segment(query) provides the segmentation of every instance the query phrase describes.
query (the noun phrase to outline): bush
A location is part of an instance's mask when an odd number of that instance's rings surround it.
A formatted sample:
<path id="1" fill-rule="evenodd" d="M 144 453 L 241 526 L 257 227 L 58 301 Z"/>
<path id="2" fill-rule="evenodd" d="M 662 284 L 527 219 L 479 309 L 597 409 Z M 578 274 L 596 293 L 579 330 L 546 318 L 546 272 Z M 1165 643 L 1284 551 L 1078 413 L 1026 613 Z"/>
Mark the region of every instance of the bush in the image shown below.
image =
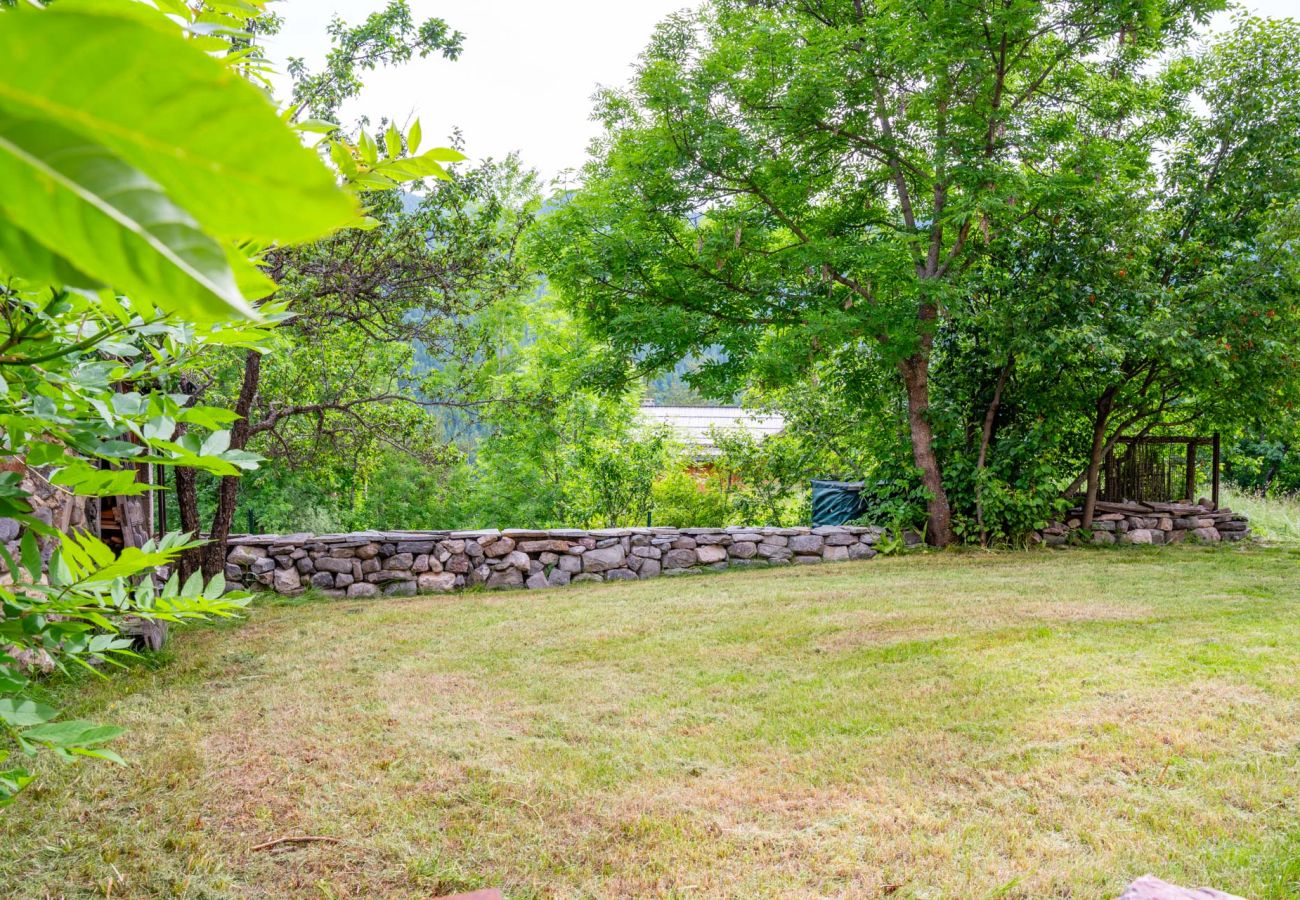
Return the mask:
<path id="1" fill-rule="evenodd" d="M 730 508 L 726 494 L 707 479 L 701 480 L 686 470 L 680 469 L 663 476 L 652 486 L 653 524 L 676 527 L 720 527 L 727 524 Z"/>

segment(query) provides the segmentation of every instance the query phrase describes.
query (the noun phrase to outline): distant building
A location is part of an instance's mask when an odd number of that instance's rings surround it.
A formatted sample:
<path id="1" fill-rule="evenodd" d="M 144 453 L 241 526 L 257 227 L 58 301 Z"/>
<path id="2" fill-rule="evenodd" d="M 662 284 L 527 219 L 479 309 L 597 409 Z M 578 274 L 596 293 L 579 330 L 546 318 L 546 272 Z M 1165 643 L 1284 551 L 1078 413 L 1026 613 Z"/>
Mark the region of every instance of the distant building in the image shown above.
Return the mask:
<path id="1" fill-rule="evenodd" d="M 681 442 L 696 449 L 702 455 L 711 455 L 717 452 L 710 435 L 711 429 L 728 430 L 742 429 L 760 440 L 783 430 L 785 423 L 782 416 L 762 413 L 736 406 L 660 406 L 652 404 L 643 404 L 640 409 L 640 420 L 647 425 L 667 425 Z"/>

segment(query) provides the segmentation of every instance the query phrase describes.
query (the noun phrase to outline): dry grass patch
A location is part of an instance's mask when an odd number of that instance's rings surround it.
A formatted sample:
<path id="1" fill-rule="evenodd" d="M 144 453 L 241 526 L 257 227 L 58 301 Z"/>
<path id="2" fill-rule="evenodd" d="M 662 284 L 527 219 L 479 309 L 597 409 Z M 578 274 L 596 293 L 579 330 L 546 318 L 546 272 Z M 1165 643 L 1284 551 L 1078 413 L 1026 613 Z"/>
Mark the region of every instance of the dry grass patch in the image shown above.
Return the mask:
<path id="1" fill-rule="evenodd" d="M 518 594 L 259 607 L 243 627 L 187 632 L 164 667 L 132 671 L 107 683 L 58 686 L 85 713 L 128 723 L 131 769 L 52 768 L 37 792 L 0 817 L 0 885 L 20 896 L 112 894 L 119 896 L 419 897 L 498 884 L 512 897 L 1106 897 L 1143 871 L 1268 899 L 1300 894 L 1300 677 L 1300 591 L 1295 558 L 1282 551 L 1163 549 L 1146 551 L 941 555 Z M 341 843 L 252 851 L 256 843 L 293 832 L 330 835 Z"/>

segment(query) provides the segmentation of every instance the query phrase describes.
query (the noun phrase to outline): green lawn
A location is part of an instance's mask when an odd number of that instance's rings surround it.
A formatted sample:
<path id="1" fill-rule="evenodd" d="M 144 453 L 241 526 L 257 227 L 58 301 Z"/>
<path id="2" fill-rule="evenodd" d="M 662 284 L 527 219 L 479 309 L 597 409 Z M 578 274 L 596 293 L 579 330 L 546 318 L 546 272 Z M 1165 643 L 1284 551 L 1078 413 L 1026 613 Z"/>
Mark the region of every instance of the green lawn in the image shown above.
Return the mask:
<path id="1" fill-rule="evenodd" d="M 511 897 L 1110 897 L 1143 872 L 1263 899 L 1300 896 L 1300 552 L 1174 547 L 1027 553 L 956 553 L 511 594 L 262 606 L 242 626 L 185 631 L 163 666 L 56 689 L 78 712 L 131 726 L 118 748 L 133 767 L 52 765 L 38 787 L 0 817 L 0 887 L 13 895 L 419 897 L 497 884 Z M 253 851 L 260 842 L 295 834 L 331 835 L 340 841 Z"/>

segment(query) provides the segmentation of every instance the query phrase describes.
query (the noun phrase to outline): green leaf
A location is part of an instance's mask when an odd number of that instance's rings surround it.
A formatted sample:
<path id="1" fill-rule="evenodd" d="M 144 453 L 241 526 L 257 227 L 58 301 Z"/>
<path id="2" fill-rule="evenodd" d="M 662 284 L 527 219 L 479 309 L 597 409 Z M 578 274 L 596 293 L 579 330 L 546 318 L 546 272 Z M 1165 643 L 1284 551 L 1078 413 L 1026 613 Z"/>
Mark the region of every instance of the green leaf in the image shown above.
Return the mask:
<path id="1" fill-rule="evenodd" d="M 199 455 L 206 456 L 220 455 L 230 448 L 231 434 L 229 430 L 220 430 L 212 433 L 204 439 L 199 450 Z"/>
<path id="2" fill-rule="evenodd" d="M 378 148 L 376 143 L 366 130 L 363 128 L 360 133 L 358 143 L 358 150 L 362 159 L 367 165 L 372 166 L 376 165 L 378 161 Z"/>
<path id="3" fill-rule="evenodd" d="M 421 154 L 419 158 L 435 161 L 453 163 L 466 160 L 468 158 L 462 153 L 453 148 L 434 148 Z"/>
<path id="4" fill-rule="evenodd" d="M 298 130 L 311 133 L 330 134 L 339 128 L 339 124 L 327 120 L 313 119 L 306 119 L 296 123 L 295 126 Z"/>
<path id="5" fill-rule="evenodd" d="M 12 671 L 0 667 L 0 693 L 15 693 L 25 688 L 30 682 L 28 679 Z"/>
<path id="6" fill-rule="evenodd" d="M 413 122 L 407 134 L 407 140 L 408 152 L 412 154 L 417 153 L 422 137 L 422 130 L 418 119 Z"/>
<path id="7" fill-rule="evenodd" d="M 222 246 L 199 230 L 195 221 L 140 172 L 111 154 L 106 148 L 50 122 L 16 119 L 0 110 L 0 209 L 9 221 L 43 245 L 77 260 L 78 268 L 126 293 L 195 319 L 255 315 L 240 292 Z M 16 274 L 40 278 L 42 271 L 27 272 L 20 264 Z"/>
<path id="8" fill-rule="evenodd" d="M 297 242 L 319 237 L 351 221 L 357 215 L 356 201 L 336 185 L 332 174 L 279 117 L 268 96 L 186 40 L 165 16 L 138 3 L 63 0 L 42 11 L 25 5 L 0 14 L 0 59 L 5 60 L 5 75 L 0 80 L 0 105 L 15 116 L 59 125 L 103 145 L 145 174 L 205 229 L 218 236 L 263 241 Z"/>
<path id="9" fill-rule="evenodd" d="M 39 725 L 48 721 L 57 715 L 57 710 L 51 707 L 28 700 L 14 698 L 0 698 L 0 720 L 16 728 Z"/>
<path id="10" fill-rule="evenodd" d="M 61 254 L 43 245 L 30 235 L 5 219 L 0 218 L 0 269 L 13 273 L 22 273 L 25 278 L 42 285 L 63 285 L 90 290 L 104 287 L 103 283 L 85 273 Z"/>
<path id="11" fill-rule="evenodd" d="M 202 596 L 204 583 L 203 578 L 203 573 L 200 571 L 195 571 L 186 580 L 182 587 L 180 596 L 184 598 L 191 598 Z"/>
<path id="12" fill-rule="evenodd" d="M 51 483 L 69 488 L 73 493 L 86 496 L 134 495 L 148 492 L 154 488 L 146 483 L 137 481 L 136 474 L 133 470 L 117 470 L 101 469 L 83 460 L 77 460 L 58 470 L 50 479 Z"/>
<path id="13" fill-rule="evenodd" d="M 19 768 L 0 771 L 0 808 L 12 802 L 20 791 L 34 780 L 35 776 L 25 769 Z"/>
<path id="14" fill-rule="evenodd" d="M 22 564 L 32 582 L 39 581 L 41 576 L 42 562 L 40 550 L 34 533 L 29 529 L 24 532 L 21 540 L 20 549 Z"/>
<path id="15" fill-rule="evenodd" d="M 85 720 L 68 720 L 38 725 L 23 732 L 24 739 L 42 743 L 54 747 L 91 746 L 116 738 L 126 730 L 115 726 L 102 726 Z"/>
<path id="16" fill-rule="evenodd" d="M 400 159 L 385 163 L 377 167 L 376 171 L 399 180 L 406 181 L 432 176 L 446 181 L 450 177 L 442 165 L 431 156 L 436 150 L 419 156 Z"/>
<path id="17" fill-rule="evenodd" d="M 61 444 L 44 441 L 39 441 L 32 444 L 26 455 L 26 465 L 33 467 L 40 467 L 65 460 L 66 453 L 65 449 Z"/>

